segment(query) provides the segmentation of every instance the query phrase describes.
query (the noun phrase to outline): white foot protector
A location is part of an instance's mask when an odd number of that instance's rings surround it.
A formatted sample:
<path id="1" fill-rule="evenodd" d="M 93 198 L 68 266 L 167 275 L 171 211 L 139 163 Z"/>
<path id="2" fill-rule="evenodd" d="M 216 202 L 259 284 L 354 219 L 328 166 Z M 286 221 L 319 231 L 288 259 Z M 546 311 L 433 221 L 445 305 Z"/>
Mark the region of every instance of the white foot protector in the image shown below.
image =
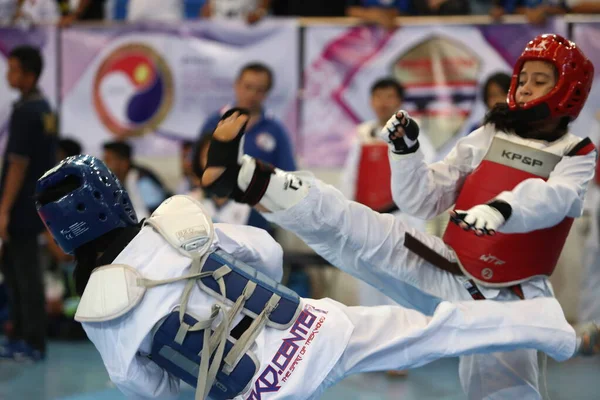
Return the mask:
<path id="1" fill-rule="evenodd" d="M 287 172 L 276 168 L 275 173 L 271 175 L 269 184 L 259 204 L 271 212 L 281 211 L 289 208 L 298 203 L 308 195 L 310 187 L 308 180 L 301 177 L 302 173 L 294 172 Z M 241 168 L 237 179 L 237 183 L 240 190 L 246 191 L 252 179 L 256 167 L 256 163 L 254 159 L 247 155 L 242 156 Z"/>

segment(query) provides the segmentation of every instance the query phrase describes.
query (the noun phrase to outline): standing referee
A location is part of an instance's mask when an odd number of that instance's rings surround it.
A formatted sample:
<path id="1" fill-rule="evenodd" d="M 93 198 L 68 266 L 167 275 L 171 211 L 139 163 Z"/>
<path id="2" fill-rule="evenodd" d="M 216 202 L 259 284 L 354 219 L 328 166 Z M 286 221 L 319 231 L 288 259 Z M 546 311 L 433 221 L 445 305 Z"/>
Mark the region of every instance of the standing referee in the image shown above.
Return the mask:
<path id="1" fill-rule="evenodd" d="M 57 139 L 56 118 L 48 102 L 38 88 L 37 83 L 43 69 L 43 60 L 38 49 L 26 46 L 13 49 L 9 55 L 7 78 L 9 85 L 21 93 L 21 97 L 14 105 L 9 124 L 9 133 L 7 145 L 3 158 L 3 166 L 0 178 L 0 238 L 2 242 L 2 265 L 8 291 L 10 315 L 14 328 L 14 334 L 9 342 L 0 348 L 0 358 L 39 361 L 45 359 L 46 343 L 46 318 L 43 279 L 39 256 L 38 237 L 44 227 L 36 212 L 33 196 L 37 179 L 55 164 Z"/>

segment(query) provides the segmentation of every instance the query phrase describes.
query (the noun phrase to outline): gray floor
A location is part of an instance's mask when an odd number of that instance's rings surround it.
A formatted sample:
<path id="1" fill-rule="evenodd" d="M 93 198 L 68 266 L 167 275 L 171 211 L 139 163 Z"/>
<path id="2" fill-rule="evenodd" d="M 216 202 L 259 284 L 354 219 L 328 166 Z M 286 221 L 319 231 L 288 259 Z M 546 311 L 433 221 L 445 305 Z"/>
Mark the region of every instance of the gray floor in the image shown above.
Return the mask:
<path id="1" fill-rule="evenodd" d="M 86 342 L 75 343 L 53 342 L 50 347 L 48 360 L 43 363 L 34 365 L 28 365 L 0 362 L 0 400 L 119 400 L 126 399 L 110 383 L 101 361 L 93 346 Z M 360 375 L 349 378 L 329 390 L 322 399 L 365 400 L 384 399 L 421 400 L 447 399 L 452 400 L 464 399 L 457 377 L 457 360 L 448 358 L 409 372 L 409 376 L 404 378 L 390 377 L 383 373 L 376 373 Z M 576 360 L 561 364 L 549 361 L 547 378 L 549 392 L 551 400 L 600 400 L 600 358 L 594 359 Z M 193 393 L 189 387 L 183 391 L 182 399 L 193 399 Z"/>

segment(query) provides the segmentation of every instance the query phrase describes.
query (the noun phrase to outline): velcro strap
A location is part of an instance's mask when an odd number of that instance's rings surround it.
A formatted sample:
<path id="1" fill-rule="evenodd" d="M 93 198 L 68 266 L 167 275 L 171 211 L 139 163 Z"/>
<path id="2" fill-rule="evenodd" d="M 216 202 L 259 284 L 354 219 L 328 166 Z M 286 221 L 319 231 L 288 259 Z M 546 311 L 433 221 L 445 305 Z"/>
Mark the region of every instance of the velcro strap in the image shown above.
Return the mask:
<path id="1" fill-rule="evenodd" d="M 407 122 L 403 127 L 406 136 L 411 140 L 417 140 L 418 137 L 420 132 L 420 129 L 418 125 L 412 118 L 408 117 Z"/>
<path id="2" fill-rule="evenodd" d="M 207 167 L 223 167 L 237 165 L 238 161 L 238 156 L 241 139 L 245 131 L 247 125 L 247 121 L 242 127 L 237 135 L 233 140 L 225 142 L 218 140 L 213 136 L 211 140 L 210 147 L 208 153 Z M 220 120 L 221 122 L 231 116 L 233 113 L 238 112 L 243 115 L 250 115 L 247 110 L 240 108 L 232 108 L 223 114 Z"/>
<path id="3" fill-rule="evenodd" d="M 271 175 L 275 172 L 274 167 L 270 164 L 263 162 L 259 160 L 255 160 L 256 166 L 250 183 L 246 191 L 244 192 L 237 193 L 234 198 L 237 202 L 249 204 L 249 205 L 253 206 L 260 202 L 266 191 L 270 182 Z"/>

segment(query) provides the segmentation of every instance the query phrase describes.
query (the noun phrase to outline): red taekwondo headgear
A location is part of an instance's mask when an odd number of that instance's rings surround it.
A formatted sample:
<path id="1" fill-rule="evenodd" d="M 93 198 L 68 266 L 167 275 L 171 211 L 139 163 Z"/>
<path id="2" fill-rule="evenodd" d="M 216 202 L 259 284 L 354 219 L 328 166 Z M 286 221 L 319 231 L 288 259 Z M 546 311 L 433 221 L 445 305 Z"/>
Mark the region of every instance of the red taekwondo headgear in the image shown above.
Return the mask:
<path id="1" fill-rule="evenodd" d="M 594 66 L 575 43 L 555 34 L 544 34 L 538 36 L 528 43 L 525 49 L 515 64 L 507 100 L 509 108 L 513 110 L 531 111 L 533 119 L 542 119 L 550 117 L 568 117 L 572 120 L 576 119 L 584 106 L 592 86 L 594 74 Z M 555 87 L 545 96 L 528 102 L 521 106 L 516 103 L 515 96 L 517 90 L 521 69 L 526 61 L 547 61 L 555 66 L 558 77 Z"/>

